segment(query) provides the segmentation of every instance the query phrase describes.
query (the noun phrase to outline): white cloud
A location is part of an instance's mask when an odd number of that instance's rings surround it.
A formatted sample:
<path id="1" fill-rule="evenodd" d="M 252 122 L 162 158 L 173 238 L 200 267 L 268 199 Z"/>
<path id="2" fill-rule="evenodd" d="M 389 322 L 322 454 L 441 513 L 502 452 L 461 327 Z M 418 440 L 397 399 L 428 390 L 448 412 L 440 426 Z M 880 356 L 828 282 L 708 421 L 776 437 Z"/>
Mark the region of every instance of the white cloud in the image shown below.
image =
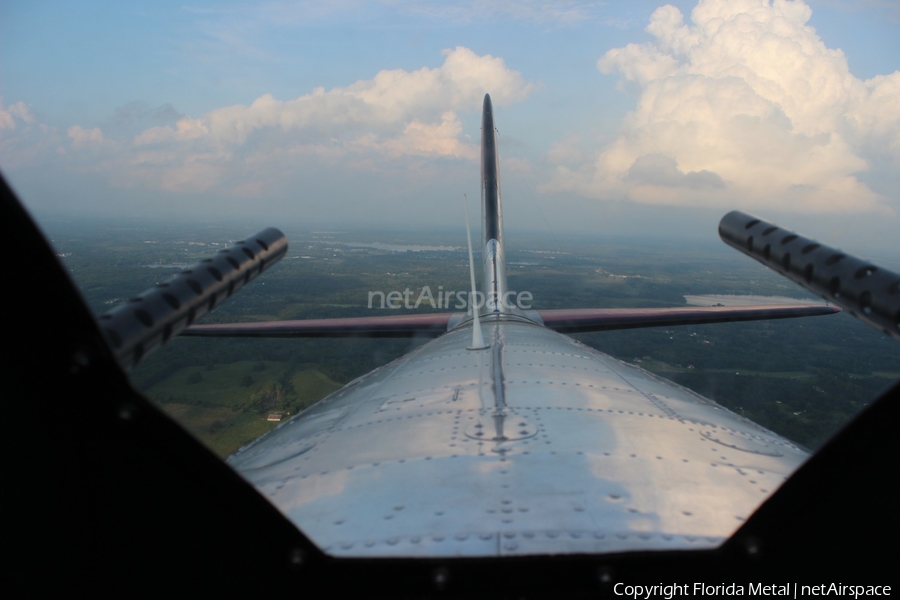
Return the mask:
<path id="1" fill-rule="evenodd" d="M 1 106 L 0 107 L 0 130 L 9 129 L 16 129 L 15 121 L 12 114 Z"/>
<path id="2" fill-rule="evenodd" d="M 56 128 L 43 123 L 37 123 L 30 107 L 21 100 L 5 107 L 0 96 L 0 166 L 7 173 L 32 165 L 48 154 L 55 154 L 66 151 L 60 146 L 62 141 L 57 134 Z"/>
<path id="3" fill-rule="evenodd" d="M 127 139 L 117 139 L 115 127 L 87 127 L 75 124 L 65 130 L 69 143 L 65 145 L 53 131 L 44 131 L 43 154 L 53 153 L 71 169 L 101 177 L 113 186 L 185 193 L 212 192 L 236 196 L 259 197 L 267 190 L 287 189 L 298 181 L 298 168 L 312 174 L 325 167 L 333 169 L 355 165 L 370 172 L 411 167 L 418 174 L 434 172 L 427 166 L 437 159 L 476 161 L 479 147 L 465 134 L 459 111 L 478 114 L 484 94 L 490 91 L 495 107 L 524 100 L 534 88 L 519 73 L 508 68 L 502 59 L 459 47 L 444 51 L 443 65 L 409 71 L 397 69 L 380 71 L 372 78 L 328 90 L 317 88 L 293 100 L 281 100 L 265 93 L 250 104 L 221 107 L 199 116 L 182 116 L 172 125 L 150 127 Z M 23 103 L 0 109 L 0 128 L 11 129 L 34 118 Z M 4 167 L 15 168 L 23 165 L 21 147 L 30 141 L 11 137 L 3 143 Z"/>
<path id="4" fill-rule="evenodd" d="M 88 146 L 95 146 L 100 145 L 108 141 L 99 128 L 85 129 L 77 125 L 67 128 L 67 134 L 72 140 L 72 144 L 73 148 L 78 149 Z"/>
<path id="5" fill-rule="evenodd" d="M 140 169 L 138 181 L 165 189 L 184 190 L 191 188 L 191 176 L 196 177 L 195 189 L 208 190 L 242 169 L 262 180 L 260 157 L 282 156 L 273 147 L 327 161 L 337 156 L 366 155 L 368 163 L 390 161 L 406 156 L 476 159 L 478 148 L 464 136 L 457 110 L 477 110 L 485 93 L 490 91 L 494 104 L 502 106 L 525 99 L 534 87 L 517 72 L 507 68 L 503 60 L 489 55 L 480 56 L 465 47 L 445 51 L 442 66 L 408 71 L 398 69 L 381 71 L 372 78 L 329 90 L 318 88 L 293 100 L 282 101 L 266 93 L 250 104 L 221 107 L 199 117 L 183 117 L 175 125 L 150 128 L 133 137 L 131 166 Z M 79 139 L 86 141 L 88 132 L 78 130 Z M 259 194 L 258 185 L 245 188 Z M 119 172 L 116 181 L 126 181 Z"/>
<path id="6" fill-rule="evenodd" d="M 159 126 L 148 129 L 135 136 L 133 143 L 136 146 L 150 145 L 178 141 L 186 141 L 198 138 L 209 133 L 207 126 L 200 119 L 182 118 L 176 124 L 175 128 L 164 126 Z"/>
<path id="7" fill-rule="evenodd" d="M 477 158 L 479 150 L 474 144 L 461 141 L 462 124 L 454 112 L 445 112 L 440 124 L 430 124 L 414 121 L 407 125 L 401 137 L 392 139 L 380 145 L 367 137 L 360 140 L 364 145 L 375 148 L 382 148 L 389 151 L 395 156 L 409 155 L 432 156 L 446 156 L 471 159 Z"/>
<path id="8" fill-rule="evenodd" d="M 0 130 L 8 129 L 12 130 L 16 128 L 16 119 L 28 124 L 34 123 L 34 118 L 29 107 L 24 102 L 20 101 L 6 107 L 2 104 L 2 97 L 0 97 Z"/>
<path id="9" fill-rule="evenodd" d="M 502 59 L 488 55 L 479 56 L 465 47 L 444 50 L 445 60 L 441 67 L 420 69 L 412 72 L 398 69 L 380 71 L 373 79 L 357 81 L 352 85 L 327 91 L 318 87 L 310 93 L 288 101 L 277 100 L 270 94 L 262 95 L 248 106 L 237 105 L 216 109 L 198 119 L 181 119 L 177 128 L 157 127 L 141 133 L 133 140 L 136 145 L 190 140 L 200 138 L 219 147 L 242 145 L 256 130 L 279 129 L 286 132 L 314 132 L 327 134 L 377 131 L 382 136 L 402 136 L 413 122 L 439 124 L 445 121 L 448 112 L 478 107 L 484 94 L 489 91 L 495 104 L 502 106 L 525 99 L 534 86 L 525 82 L 518 72 L 509 70 Z M 456 149 L 448 149 L 449 154 L 456 155 Z"/>
<path id="10" fill-rule="evenodd" d="M 9 107 L 9 113 L 14 116 L 29 124 L 33 123 L 34 118 L 28 106 L 24 104 L 24 102 L 19 101 Z"/>
<path id="11" fill-rule="evenodd" d="M 885 211 L 884 200 L 856 177 L 869 168 L 872 152 L 886 152 L 900 164 L 900 72 L 863 81 L 852 76 L 842 51 L 827 48 L 807 22 L 812 12 L 801 0 L 702 0 L 691 14 L 692 25 L 686 25 L 680 10 L 668 5 L 654 11 L 647 29 L 655 41 L 610 50 L 597 63 L 602 73 L 619 73 L 625 85 L 635 87 L 639 93 L 637 105 L 623 123 L 617 138 L 601 150 L 591 163 L 576 170 L 560 166 L 547 189 L 575 191 L 591 197 L 630 200 L 643 203 L 726 207 L 736 205 L 814 212 Z"/>

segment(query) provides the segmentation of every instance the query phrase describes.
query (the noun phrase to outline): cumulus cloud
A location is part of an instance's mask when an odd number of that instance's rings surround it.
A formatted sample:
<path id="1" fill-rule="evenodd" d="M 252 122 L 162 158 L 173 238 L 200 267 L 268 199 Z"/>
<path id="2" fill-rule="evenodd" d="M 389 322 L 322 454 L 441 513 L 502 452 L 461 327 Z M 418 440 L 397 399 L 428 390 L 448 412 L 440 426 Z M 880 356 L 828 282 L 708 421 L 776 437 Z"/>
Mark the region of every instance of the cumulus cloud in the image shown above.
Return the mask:
<path id="1" fill-rule="evenodd" d="M 633 181 L 639 184 L 656 185 L 675 188 L 681 187 L 696 190 L 712 188 L 713 189 L 720 189 L 725 187 L 724 183 L 719 175 L 706 170 L 684 173 L 678 169 L 675 160 L 667 156 L 650 154 L 639 157 L 630 168 L 624 178 L 627 181 Z"/>
<path id="2" fill-rule="evenodd" d="M 592 197 L 630 200 L 645 203 L 725 207 L 737 205 L 815 212 L 886 211 L 882 198 L 857 178 L 869 168 L 872 155 L 887 153 L 900 164 L 900 71 L 863 81 L 852 76 L 842 51 L 827 48 L 808 22 L 812 11 L 800 0 L 701 0 L 691 15 L 692 24 L 686 24 L 680 10 L 668 5 L 655 10 L 646 29 L 654 41 L 609 50 L 598 62 L 600 72 L 621 75 L 621 85 L 638 91 L 637 106 L 624 121 L 618 136 L 582 168 L 558 167 L 549 189 L 575 191 Z"/>
<path id="3" fill-rule="evenodd" d="M 248 106 L 238 105 L 216 109 L 198 119 L 183 118 L 176 127 L 157 127 L 141 133 L 134 140 L 135 145 L 140 145 L 200 138 L 219 147 L 240 146 L 256 131 L 272 128 L 287 132 L 323 133 L 327 134 L 376 131 L 382 137 L 407 135 L 411 126 L 421 134 L 429 130 L 439 137 L 446 135 L 447 130 L 442 124 L 455 119 L 454 111 L 478 107 L 485 92 L 490 91 L 495 104 L 503 106 L 523 99 L 531 92 L 533 86 L 525 82 L 519 73 L 508 69 L 503 60 L 489 55 L 479 56 L 466 47 L 444 50 L 445 60 L 441 67 L 420 69 L 412 72 L 398 69 L 381 71 L 372 79 L 359 81 L 347 87 L 328 90 L 317 88 L 310 93 L 289 101 L 281 101 L 268 94 L 262 95 Z M 458 155 L 458 149 L 438 143 L 451 155 Z"/>
<path id="4" fill-rule="evenodd" d="M 21 101 L 6 106 L 0 96 L 0 167 L 6 172 L 28 167 L 49 154 L 64 154 L 65 150 L 62 146 L 63 141 L 57 133 L 56 128 L 44 123 L 38 123 L 29 105 Z"/>
<path id="5" fill-rule="evenodd" d="M 9 129 L 15 129 L 16 125 L 12 114 L 1 106 L 0 107 L 0 130 Z"/>
<path id="6" fill-rule="evenodd" d="M 443 64 L 410 71 L 397 69 L 379 71 L 374 77 L 331 89 L 317 88 L 295 99 L 281 100 L 265 93 L 250 104 L 219 107 L 200 116 L 184 116 L 168 105 L 158 108 L 135 102 L 120 108 L 103 128 L 74 125 L 66 129 L 67 143 L 53 132 L 46 133 L 42 148 L 65 158 L 70 169 L 102 176 L 113 186 L 183 192 L 214 192 L 237 196 L 257 197 L 266 189 L 283 189 L 287 180 L 295 181 L 299 156 L 303 158 L 301 167 L 315 173 L 316 168 L 350 164 L 372 171 L 387 170 L 415 161 L 417 172 L 426 172 L 423 166 L 438 159 L 476 161 L 479 152 L 477 144 L 465 134 L 459 111 L 478 112 L 484 94 L 489 91 L 496 107 L 524 100 L 534 88 L 519 73 L 507 67 L 502 58 L 477 54 L 463 47 L 443 51 Z M 30 110 L 21 102 L 5 107 L 0 103 L 0 128 L 12 130 L 19 124 L 33 121 Z M 21 167 L 23 139 L 14 146 L 3 142 L 4 167 Z M 144 126 L 135 133 L 134 124 Z"/>
<path id="7" fill-rule="evenodd" d="M 485 92 L 490 92 L 496 107 L 524 100 L 534 88 L 518 72 L 508 68 L 502 58 L 476 54 L 463 46 L 443 51 L 443 64 L 410 71 L 398 69 L 379 71 L 374 77 L 331 89 L 317 88 L 295 99 L 281 100 L 264 93 L 248 105 L 224 106 L 198 116 L 181 115 L 170 105 L 154 108 L 138 102 L 122 106 L 103 128 L 73 125 L 65 130 L 66 139 L 42 128 L 44 140 L 40 144 L 17 134 L 2 139 L 3 167 L 15 169 L 32 163 L 38 150 L 65 158 L 70 169 L 101 176 L 115 187 L 143 188 L 179 192 L 215 192 L 235 196 L 259 197 L 265 189 L 282 189 L 288 180 L 295 181 L 298 167 L 314 172 L 319 167 L 353 164 L 370 171 L 395 168 L 405 159 L 415 159 L 418 172 L 425 172 L 423 165 L 436 159 L 476 161 L 479 146 L 464 133 L 459 111 L 477 112 Z M 28 107 L 20 102 L 6 107 L 0 102 L 0 130 L 14 131 L 17 125 L 34 121 Z M 25 147 L 36 149 L 23 161 Z"/>
<path id="8" fill-rule="evenodd" d="M 400 137 L 391 139 L 386 142 L 379 144 L 373 135 L 362 138 L 358 141 L 364 146 L 387 150 L 394 156 L 410 155 L 429 156 L 445 156 L 472 159 L 478 158 L 478 149 L 472 144 L 461 140 L 462 124 L 454 112 L 445 112 L 439 124 L 431 124 L 414 121 L 408 124 Z"/>
<path id="9" fill-rule="evenodd" d="M 250 104 L 221 107 L 199 117 L 181 117 L 174 126 L 156 126 L 140 132 L 130 140 L 134 152 L 129 163 L 140 171 L 139 180 L 167 189 L 189 189 L 192 176 L 196 176 L 197 189 L 210 189 L 227 174 L 242 169 L 259 171 L 257 156 L 285 155 L 272 148 L 291 149 L 306 155 L 327 157 L 369 154 L 373 160 L 389 160 L 405 156 L 475 159 L 478 154 L 477 146 L 463 135 L 457 111 L 478 109 L 485 92 L 490 91 L 495 105 L 502 106 L 525 99 L 534 88 L 517 72 L 509 69 L 502 59 L 488 55 L 479 56 L 464 46 L 444 51 L 444 62 L 440 67 L 415 70 L 383 70 L 370 79 L 329 90 L 318 88 L 293 100 L 280 100 L 266 93 Z M 79 139 L 87 141 L 87 132 L 79 130 Z"/>
<path id="10" fill-rule="evenodd" d="M 107 141 L 101 130 L 97 127 L 88 129 L 76 125 L 69 127 L 67 131 L 68 137 L 72 139 L 72 144 L 73 148 L 78 149 L 88 146 L 95 146 L 100 145 Z"/>
<path id="11" fill-rule="evenodd" d="M 200 119 L 182 118 L 176 124 L 175 128 L 167 126 L 159 126 L 148 129 L 135 136 L 132 143 L 137 146 L 151 145 L 172 142 L 186 141 L 198 138 L 209 133 L 209 129 Z"/>
<path id="12" fill-rule="evenodd" d="M 5 129 L 10 130 L 16 129 L 16 120 L 29 124 L 34 123 L 34 117 L 29 107 L 22 101 L 17 102 L 8 106 L 4 106 L 2 102 L 2 97 L 0 97 L 0 131 Z"/>

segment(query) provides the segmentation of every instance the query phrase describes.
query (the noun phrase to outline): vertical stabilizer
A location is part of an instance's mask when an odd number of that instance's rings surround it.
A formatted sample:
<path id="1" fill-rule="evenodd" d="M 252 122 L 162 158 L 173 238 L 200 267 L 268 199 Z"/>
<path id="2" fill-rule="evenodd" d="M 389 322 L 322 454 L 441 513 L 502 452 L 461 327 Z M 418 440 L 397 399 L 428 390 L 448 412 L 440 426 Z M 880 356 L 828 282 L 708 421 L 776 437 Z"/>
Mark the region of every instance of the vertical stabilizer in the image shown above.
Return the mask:
<path id="1" fill-rule="evenodd" d="M 490 313 L 510 312 L 510 306 L 505 306 L 507 287 L 503 246 L 502 219 L 502 209 L 499 172 L 499 158 L 496 132 L 490 95 L 486 94 L 484 98 L 483 111 L 481 157 L 482 191 L 482 251 L 484 274 L 485 307 L 483 312 Z"/>

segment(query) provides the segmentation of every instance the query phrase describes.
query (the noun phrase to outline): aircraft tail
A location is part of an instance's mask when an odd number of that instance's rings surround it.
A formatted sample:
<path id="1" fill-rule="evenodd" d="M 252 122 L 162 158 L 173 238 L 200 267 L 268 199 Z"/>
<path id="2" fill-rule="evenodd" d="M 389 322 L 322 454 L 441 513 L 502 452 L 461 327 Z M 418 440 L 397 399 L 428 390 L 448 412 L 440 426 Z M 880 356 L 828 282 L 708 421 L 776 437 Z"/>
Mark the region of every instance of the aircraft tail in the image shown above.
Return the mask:
<path id="1" fill-rule="evenodd" d="M 483 289 L 485 296 L 485 306 L 482 312 L 487 314 L 511 312 L 511 308 L 505 300 L 508 288 L 506 277 L 502 225 L 502 205 L 500 188 L 499 161 L 496 130 L 494 124 L 492 104 L 489 94 L 485 94 L 483 105 L 481 157 L 482 219 L 482 253 L 484 274 Z"/>
<path id="2" fill-rule="evenodd" d="M 512 313 L 564 333 L 590 332 L 643 327 L 668 326 L 813 316 L 838 312 L 839 308 L 803 303 L 786 306 L 690 307 L 632 309 L 607 308 L 539 310 L 524 312 L 510 305 L 506 276 L 503 237 L 498 144 L 491 99 L 486 93 L 483 104 L 481 152 L 483 293 L 486 301 L 480 311 L 482 315 Z M 459 325 L 463 320 L 451 313 L 431 313 L 414 315 L 394 315 L 354 318 L 196 325 L 190 327 L 182 334 L 191 336 L 256 337 L 436 337 Z"/>

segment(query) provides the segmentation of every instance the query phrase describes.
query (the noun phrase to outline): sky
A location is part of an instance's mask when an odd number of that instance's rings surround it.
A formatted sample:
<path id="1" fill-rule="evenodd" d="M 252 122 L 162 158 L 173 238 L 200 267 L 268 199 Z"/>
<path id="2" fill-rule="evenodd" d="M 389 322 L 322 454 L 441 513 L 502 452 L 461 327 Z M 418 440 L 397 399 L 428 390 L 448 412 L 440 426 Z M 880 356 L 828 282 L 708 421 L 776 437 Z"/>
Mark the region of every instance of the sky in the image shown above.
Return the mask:
<path id="1" fill-rule="evenodd" d="M 491 93 L 499 135 L 506 238 L 518 230 L 696 239 L 715 239 L 718 219 L 733 208 L 743 210 L 851 252 L 895 258 L 900 250 L 900 3 L 892 0 L 733 0 L 601 2 L 468 1 L 449 3 L 410 0 L 307 2 L 16 2 L 0 1 L 0 169 L 38 220 L 76 215 L 89 219 L 124 215 L 188 221 L 236 219 L 253 228 L 280 223 L 424 230 L 463 224 L 462 197 L 478 198 L 480 117 L 483 94 Z"/>

